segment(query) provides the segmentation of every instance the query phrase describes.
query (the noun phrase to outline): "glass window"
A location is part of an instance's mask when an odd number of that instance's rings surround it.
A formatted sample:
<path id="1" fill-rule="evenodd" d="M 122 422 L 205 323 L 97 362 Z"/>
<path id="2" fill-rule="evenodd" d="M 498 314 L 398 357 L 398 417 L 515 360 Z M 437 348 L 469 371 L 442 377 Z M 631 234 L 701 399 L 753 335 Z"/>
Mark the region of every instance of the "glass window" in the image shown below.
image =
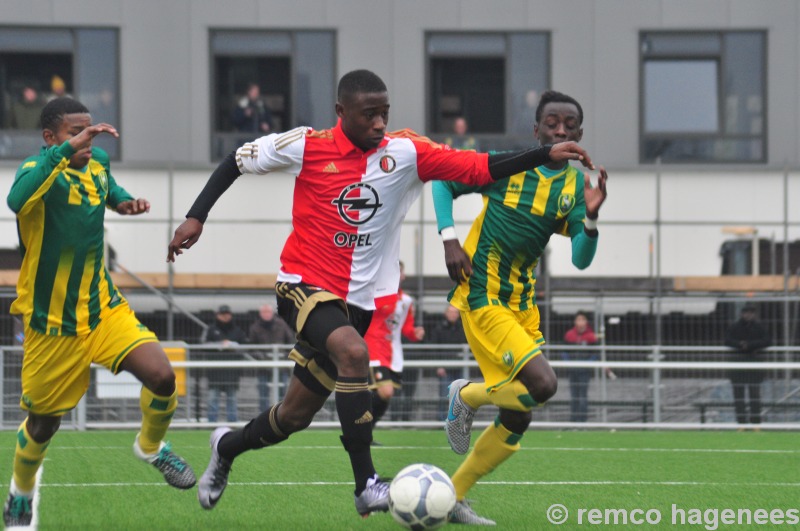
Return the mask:
<path id="1" fill-rule="evenodd" d="M 672 132 L 700 132 L 715 133 L 719 132 L 718 109 L 719 105 L 718 72 L 718 65 L 716 61 L 666 61 L 648 61 L 644 67 L 645 99 L 645 133 Z"/>
<path id="2" fill-rule="evenodd" d="M 550 86 L 550 64 L 549 35 L 545 33 L 511 32 L 505 33 L 432 33 L 427 35 L 426 48 L 428 60 L 428 132 L 437 140 L 450 141 L 452 135 L 461 136 L 469 135 L 468 141 L 457 143 L 484 150 L 510 148 L 519 145 L 529 145 L 532 137 L 538 96 Z M 467 133 L 462 132 L 466 123 Z"/>
<path id="3" fill-rule="evenodd" d="M 211 152 L 214 160 L 220 159 L 244 142 L 271 132 L 284 131 L 300 125 L 308 125 L 318 129 L 329 128 L 336 122 L 333 103 L 335 99 L 335 34 L 330 31 L 242 31 L 220 30 L 211 32 L 213 99 Z"/>
<path id="4" fill-rule="evenodd" d="M 744 32 L 664 33 L 647 32 L 641 35 L 641 158 L 641 162 L 654 162 L 659 156 L 663 162 L 705 162 L 714 163 L 737 162 L 764 162 L 766 158 L 765 133 L 765 60 L 766 36 L 763 31 Z"/>
<path id="5" fill-rule="evenodd" d="M 117 29 L 0 28 L 0 159 L 21 159 L 36 153 L 42 144 L 39 116 L 46 102 L 55 97 L 63 95 L 73 96 L 89 108 L 94 122 L 108 122 L 120 129 L 118 102 L 118 33 Z M 120 158 L 120 146 L 118 140 L 101 135 L 96 141 L 96 145 L 106 150 L 113 160 Z"/>

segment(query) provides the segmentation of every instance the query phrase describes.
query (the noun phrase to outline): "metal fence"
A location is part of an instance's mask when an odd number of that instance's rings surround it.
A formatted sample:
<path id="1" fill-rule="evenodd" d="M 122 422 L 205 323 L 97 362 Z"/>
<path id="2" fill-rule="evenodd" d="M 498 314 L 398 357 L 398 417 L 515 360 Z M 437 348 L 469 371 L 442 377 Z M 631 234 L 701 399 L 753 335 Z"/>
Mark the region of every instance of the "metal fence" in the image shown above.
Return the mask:
<path id="1" fill-rule="evenodd" d="M 761 364 L 726 362 L 730 349 L 717 346 L 616 345 L 587 346 L 548 345 L 544 349 L 559 378 L 559 391 L 547 404 L 534 410 L 534 426 L 549 427 L 662 428 L 699 429 L 742 429 L 736 422 L 730 377 L 732 371 L 751 370 L 762 371 L 765 377 L 760 386 L 763 429 L 800 429 L 800 362 L 790 361 L 798 358 L 800 347 L 773 347 L 766 350 Z M 218 344 L 190 345 L 182 343 L 164 343 L 172 350 L 185 350 L 185 360 L 172 361 L 179 379 L 180 403 L 172 424 L 176 427 L 206 427 L 222 424 L 241 424 L 261 412 L 259 382 L 264 400 L 271 404 L 281 399 L 293 363 L 285 357 L 291 345 L 253 345 L 222 348 Z M 394 397 L 380 427 L 439 427 L 446 413 L 446 385 L 454 377 L 477 377 L 479 373 L 467 345 L 407 345 L 403 390 Z M 93 367 L 90 389 L 79 406 L 65 417 L 64 427 L 77 429 L 132 428 L 139 425 L 139 384 L 128 374 L 113 376 L 102 367 Z M 2 347 L 0 353 L 3 370 L 0 426 L 6 429 L 16 428 L 25 416 L 19 408 L 21 347 Z M 233 370 L 230 383 L 235 389 L 235 420 L 228 420 L 222 396 L 217 421 L 209 421 L 209 377 L 222 369 Z M 587 367 L 595 373 L 589 383 L 587 421 L 571 422 L 571 392 L 568 371 Z M 314 427 L 339 426 L 332 398 L 315 417 Z M 596 351 L 598 361 L 562 361 L 562 354 L 575 349 Z M 485 407 L 476 415 L 476 427 L 488 424 L 498 412 L 494 407 Z M 203 353 L 227 354 L 231 361 L 203 361 Z M 431 355 L 448 349 L 450 356 Z"/>

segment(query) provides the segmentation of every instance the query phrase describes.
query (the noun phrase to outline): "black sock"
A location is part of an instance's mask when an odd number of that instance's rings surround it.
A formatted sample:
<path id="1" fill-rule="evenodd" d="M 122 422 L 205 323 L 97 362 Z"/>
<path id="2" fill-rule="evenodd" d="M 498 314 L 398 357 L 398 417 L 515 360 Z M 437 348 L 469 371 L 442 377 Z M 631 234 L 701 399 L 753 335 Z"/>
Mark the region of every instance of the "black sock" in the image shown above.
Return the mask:
<path id="1" fill-rule="evenodd" d="M 367 377 L 357 378 L 339 376 L 335 388 L 336 393 L 335 398 L 337 410 L 343 434 L 341 440 L 350 458 L 356 486 L 355 494 L 359 495 L 366 486 L 367 480 L 375 475 L 375 471 L 371 456 L 372 429 L 371 394 L 369 390 Z"/>
<path id="2" fill-rule="evenodd" d="M 377 423 L 383 416 L 387 410 L 389 402 L 383 399 L 379 396 L 377 392 L 372 391 L 372 404 L 373 426 L 373 430 Z"/>
<path id="3" fill-rule="evenodd" d="M 232 431 L 222 437 L 218 445 L 218 451 L 220 456 L 231 461 L 241 454 L 248 450 L 257 449 L 277 444 L 287 439 L 288 435 L 279 427 L 277 419 L 278 403 L 252 420 L 241 429 Z"/>

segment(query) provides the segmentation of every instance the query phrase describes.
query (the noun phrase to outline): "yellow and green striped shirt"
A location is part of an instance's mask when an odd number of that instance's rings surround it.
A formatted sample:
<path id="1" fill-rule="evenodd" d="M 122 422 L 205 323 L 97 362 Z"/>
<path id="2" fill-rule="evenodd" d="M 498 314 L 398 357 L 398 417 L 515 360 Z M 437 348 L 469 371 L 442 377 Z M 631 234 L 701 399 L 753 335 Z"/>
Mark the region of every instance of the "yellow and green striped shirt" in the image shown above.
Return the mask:
<path id="1" fill-rule="evenodd" d="M 582 234 L 585 215 L 584 180 L 582 172 L 570 165 L 559 171 L 551 171 L 542 166 L 481 187 L 475 187 L 449 182 L 434 182 L 434 203 L 441 228 L 452 225 L 451 213 L 442 215 L 441 203 L 437 203 L 437 186 L 450 198 L 467 193 L 476 192 L 483 194 L 484 207 L 474 223 L 462 247 L 471 259 L 473 272 L 468 282 L 459 284 L 451 293 L 450 302 L 461 310 L 473 310 L 489 305 L 501 305 L 516 311 L 528 309 L 535 304 L 535 268 L 552 234 L 560 234 L 572 237 Z"/>
<path id="2" fill-rule="evenodd" d="M 26 159 L 19 168 L 7 200 L 8 206 L 16 213 L 19 239 L 23 260 L 17 285 L 17 298 L 11 306 L 11 313 L 22 315 L 25 322 L 32 329 L 43 334 L 72 336 L 87 334 L 97 326 L 102 308 L 117 306 L 124 300 L 109 276 L 104 263 L 104 217 L 106 208 L 115 208 L 120 203 L 133 198 L 111 176 L 107 154 L 98 148 L 92 148 L 92 157 L 85 168 L 77 170 L 68 167 L 69 158 L 75 153 L 66 141 L 63 145 L 42 149 L 39 155 Z"/>

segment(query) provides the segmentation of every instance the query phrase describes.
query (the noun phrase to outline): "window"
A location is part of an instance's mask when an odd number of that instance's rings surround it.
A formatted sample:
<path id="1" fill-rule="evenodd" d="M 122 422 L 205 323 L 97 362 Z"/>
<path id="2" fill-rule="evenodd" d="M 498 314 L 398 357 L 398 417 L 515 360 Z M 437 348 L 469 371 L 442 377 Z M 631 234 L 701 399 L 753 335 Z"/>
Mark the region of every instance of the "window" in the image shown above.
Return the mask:
<path id="1" fill-rule="evenodd" d="M 641 33 L 641 135 L 640 156 L 641 162 L 654 162 L 659 156 L 663 162 L 682 163 L 766 162 L 765 96 L 766 92 L 766 35 L 759 31 L 730 32 L 675 33 L 651 32 Z"/>
<path id="2" fill-rule="evenodd" d="M 219 160 L 243 143 L 270 132 L 284 131 L 300 125 L 308 125 L 318 129 L 329 128 L 335 124 L 334 102 L 336 93 L 334 33 L 330 31 L 244 31 L 216 30 L 211 32 L 212 74 L 212 132 L 211 152 L 213 160 Z"/>
<path id="3" fill-rule="evenodd" d="M 0 28 L 0 159 L 21 159 L 36 153 L 42 145 L 39 115 L 47 100 L 60 95 L 71 95 L 88 107 L 95 122 L 108 122 L 120 129 L 118 103 L 118 33 L 116 29 Z M 94 144 L 106 150 L 112 159 L 120 159 L 120 146 L 117 140 L 101 134 L 94 140 Z"/>
<path id="4" fill-rule="evenodd" d="M 529 145 L 532 137 L 538 95 L 550 86 L 550 66 L 549 35 L 545 33 L 437 33 L 428 34 L 426 44 L 428 63 L 428 131 L 433 135 L 443 136 L 452 133 L 456 118 L 464 117 L 471 133 L 480 138 L 480 149 L 502 148 L 517 145 Z"/>

